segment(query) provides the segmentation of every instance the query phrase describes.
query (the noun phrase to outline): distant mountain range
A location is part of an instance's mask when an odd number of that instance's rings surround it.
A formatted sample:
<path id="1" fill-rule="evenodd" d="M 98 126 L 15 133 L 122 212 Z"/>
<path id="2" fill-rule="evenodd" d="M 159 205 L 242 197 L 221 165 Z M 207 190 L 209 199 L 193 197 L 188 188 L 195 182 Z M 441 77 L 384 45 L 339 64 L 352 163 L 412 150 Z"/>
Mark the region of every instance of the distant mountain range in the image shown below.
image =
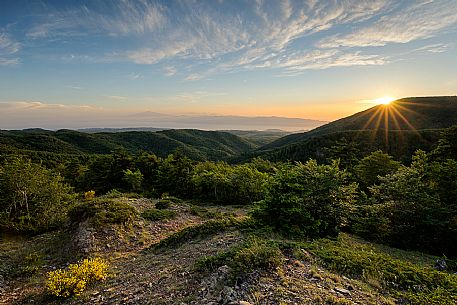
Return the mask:
<path id="1" fill-rule="evenodd" d="M 436 144 L 442 129 L 457 124 L 457 97 L 422 97 L 418 98 L 406 98 L 395 101 L 388 105 L 379 105 L 369 109 L 313 129 L 307 132 L 295 133 L 274 129 L 261 131 L 248 130 L 205 131 L 193 129 L 167 129 L 143 127 L 135 128 L 92 128 L 81 131 L 67 130 L 52 131 L 40 129 L 12 130 L 0 130 L 0 155 L 20 151 L 48 152 L 55 154 L 106 154 L 122 147 L 133 154 L 142 150 L 149 151 L 163 157 L 179 149 L 194 160 L 228 160 L 233 162 L 242 161 L 258 156 L 267 159 L 279 161 L 293 160 L 302 161 L 312 158 L 322 161 L 328 160 L 329 156 L 327 149 L 343 139 L 356 145 L 362 155 L 378 149 L 388 152 L 397 159 L 407 162 L 413 152 L 418 149 L 430 150 Z M 223 119 L 234 124 L 251 124 L 251 127 L 266 121 L 280 123 L 296 124 L 303 128 L 305 122 L 316 124 L 318 121 L 272 117 L 247 118 L 230 116 Z M 216 123 L 218 117 L 200 117 L 202 125 Z M 188 117 L 182 120 L 183 124 L 197 123 L 199 117 Z M 153 113 L 142 113 L 148 119 L 160 117 L 164 115 Z"/>
<path id="2" fill-rule="evenodd" d="M 215 130 L 262 130 L 277 129 L 289 131 L 310 130 L 328 122 L 323 121 L 308 119 L 271 116 L 254 116 L 256 117 L 244 116 L 214 115 L 171 115 L 152 112 L 142 112 L 128 117 L 127 120 L 134 120 L 136 124 L 142 124 L 144 126 L 167 127 L 163 129 L 192 128 L 192 129 Z"/>

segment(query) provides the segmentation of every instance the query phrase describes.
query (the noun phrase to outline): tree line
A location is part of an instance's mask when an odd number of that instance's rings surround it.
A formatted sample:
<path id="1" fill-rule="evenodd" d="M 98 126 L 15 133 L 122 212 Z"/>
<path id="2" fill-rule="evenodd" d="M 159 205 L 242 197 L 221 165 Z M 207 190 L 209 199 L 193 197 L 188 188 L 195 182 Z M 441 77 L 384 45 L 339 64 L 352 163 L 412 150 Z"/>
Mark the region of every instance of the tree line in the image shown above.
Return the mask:
<path id="1" fill-rule="evenodd" d="M 375 151 L 361 157 L 355 144 L 342 138 L 326 149 L 331 157 L 325 162 L 310 160 L 303 162 L 273 162 L 256 158 L 242 164 L 231 165 L 225 162 L 195 162 L 179 151 L 162 158 L 145 151 L 132 155 L 123 150 L 118 150 L 109 155 L 100 155 L 89 158 L 76 158 L 56 163 L 52 169 L 20 155 L 10 155 L 4 159 L 0 167 L 0 225 L 2 229 L 23 232 L 39 232 L 59 227 L 65 221 L 67 213 L 77 202 L 82 193 L 92 190 L 99 195 L 115 190 L 123 192 L 136 192 L 148 197 L 160 197 L 164 194 L 201 201 L 209 201 L 219 204 L 252 205 L 251 218 L 258 224 L 269 227 L 291 237 L 307 237 L 336 236 L 341 229 L 371 240 L 403 248 L 420 250 L 441 255 L 457 256 L 457 125 L 443 132 L 437 146 L 429 152 L 419 150 L 414 153 L 411 164 L 403 164 L 382 151 Z"/>

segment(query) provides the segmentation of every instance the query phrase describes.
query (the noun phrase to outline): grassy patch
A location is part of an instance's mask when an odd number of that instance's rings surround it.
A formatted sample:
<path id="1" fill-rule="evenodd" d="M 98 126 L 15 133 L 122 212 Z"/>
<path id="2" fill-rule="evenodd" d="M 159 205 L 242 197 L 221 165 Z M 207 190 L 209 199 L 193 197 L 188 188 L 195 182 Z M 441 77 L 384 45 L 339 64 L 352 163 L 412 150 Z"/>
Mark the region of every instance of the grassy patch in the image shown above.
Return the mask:
<path id="1" fill-rule="evenodd" d="M 106 224 L 124 224 L 132 219 L 136 213 L 134 207 L 125 202 L 111 199 L 98 199 L 75 205 L 69 212 L 70 220 L 74 223 L 78 223 L 91 218 L 91 223 L 96 227 L 100 227 Z"/>
<path id="2" fill-rule="evenodd" d="M 175 211 L 158 209 L 154 208 L 150 208 L 152 209 L 147 209 L 142 212 L 141 215 L 144 218 L 153 221 L 168 219 L 170 219 L 174 218 L 177 214 L 177 212 Z"/>
<path id="3" fill-rule="evenodd" d="M 164 239 L 159 242 L 151 247 L 150 250 L 155 250 L 166 247 L 175 247 L 180 245 L 190 240 L 198 237 L 202 237 L 212 235 L 223 231 L 231 227 L 234 227 L 240 224 L 240 221 L 234 218 L 226 218 L 228 219 L 215 220 L 211 220 L 199 225 L 187 227 L 180 231 L 175 233 Z"/>
<path id="4" fill-rule="evenodd" d="M 367 243 L 361 242 L 347 235 L 343 234 L 336 240 L 322 239 L 306 244 L 299 245 L 318 257 L 328 269 L 362 280 L 375 288 L 386 289 L 396 296 L 405 298 L 415 304 L 452 304 L 457 297 L 457 276 L 435 270 L 431 267 L 426 267 L 415 264 L 407 260 L 396 258 Z M 403 251 L 405 257 L 407 252 Z M 399 256 L 398 251 L 395 256 Z"/>
<path id="5" fill-rule="evenodd" d="M 235 278 L 258 269 L 265 270 L 270 270 L 279 266 L 283 261 L 283 256 L 281 251 L 277 245 L 262 239 L 256 238 L 251 238 L 243 244 L 234 247 L 226 251 L 221 252 L 213 256 L 205 257 L 199 260 L 195 265 L 197 270 L 202 271 L 213 270 L 223 265 L 228 265 L 231 269 L 231 274 L 232 278 Z"/>

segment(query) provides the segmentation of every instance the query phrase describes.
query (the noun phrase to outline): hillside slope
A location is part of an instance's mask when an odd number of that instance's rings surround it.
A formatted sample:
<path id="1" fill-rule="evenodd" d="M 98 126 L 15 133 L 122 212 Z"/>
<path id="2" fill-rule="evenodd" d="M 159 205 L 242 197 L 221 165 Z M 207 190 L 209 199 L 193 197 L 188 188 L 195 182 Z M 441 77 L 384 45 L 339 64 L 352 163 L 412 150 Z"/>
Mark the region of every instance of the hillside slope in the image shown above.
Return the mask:
<path id="1" fill-rule="evenodd" d="M 340 119 L 319 127 L 308 132 L 289 135 L 281 138 L 260 148 L 259 150 L 266 150 L 277 148 L 296 143 L 310 138 L 338 132 L 361 130 L 378 130 L 384 132 L 384 130 L 418 130 L 447 128 L 453 125 L 457 124 L 457 97 L 423 97 L 405 98 L 397 100 L 387 105 L 378 105 L 350 116 Z"/>
<path id="2" fill-rule="evenodd" d="M 117 224 L 104 224 L 100 227 L 95 227 L 89 218 L 66 229 L 25 238 L 7 237 L 0 241 L 0 270 L 4 276 L 0 280 L 2 289 L 0 304 L 107 304 L 260 304 L 381 304 L 385 305 L 402 304 L 453 304 L 457 290 L 452 274 L 432 269 L 438 257 L 415 252 L 404 251 L 368 242 L 350 235 L 342 234 L 336 239 L 319 239 L 309 242 L 286 239 L 278 235 L 271 236 L 246 228 L 246 210 L 241 208 L 212 206 L 198 207 L 185 203 L 173 204 L 168 210 L 174 212 L 172 219 L 150 220 L 142 217 L 143 212 L 156 204 L 157 200 L 117 198 L 116 202 L 132 206 L 137 213 L 129 225 Z M 45 287 L 47 272 L 60 268 L 87 256 L 94 256 L 106 259 L 110 266 L 110 273 L 106 281 L 92 285 L 79 296 L 63 299 L 50 296 Z M 264 264 L 273 257 L 277 258 L 270 264 Z"/>
<path id="3" fill-rule="evenodd" d="M 29 150 L 36 151 L 71 154 L 107 154 L 117 149 L 123 148 L 132 153 L 144 150 L 152 152 L 159 156 L 164 157 L 178 149 L 182 150 L 185 155 L 197 160 L 218 160 L 252 150 L 257 145 L 247 140 L 227 132 L 192 130 L 166 130 L 155 132 L 137 131 L 109 133 L 87 133 L 70 130 L 51 131 L 39 129 L 27 129 L 29 130 L 0 131 L 0 146 L 1 150 L 12 149 Z"/>
<path id="4" fill-rule="evenodd" d="M 302 161 L 313 158 L 323 161 L 329 157 L 325 152 L 325 148 L 331 147 L 339 140 L 344 138 L 349 142 L 354 142 L 362 155 L 378 149 L 382 150 L 403 161 L 407 161 L 412 152 L 418 149 L 429 150 L 436 144 L 441 130 L 457 124 L 457 97 L 420 97 L 416 98 L 406 98 L 395 101 L 388 105 L 379 105 L 366 110 L 330 123 L 307 132 L 288 135 L 259 148 L 253 155 L 273 160 L 291 160 Z"/>

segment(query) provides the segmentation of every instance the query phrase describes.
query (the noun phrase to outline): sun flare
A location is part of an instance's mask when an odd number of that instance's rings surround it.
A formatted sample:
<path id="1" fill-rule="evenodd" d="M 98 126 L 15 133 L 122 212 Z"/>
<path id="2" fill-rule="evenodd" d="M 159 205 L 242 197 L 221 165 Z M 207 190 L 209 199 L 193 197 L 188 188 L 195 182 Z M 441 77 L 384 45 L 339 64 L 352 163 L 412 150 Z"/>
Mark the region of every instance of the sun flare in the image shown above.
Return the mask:
<path id="1" fill-rule="evenodd" d="M 376 104 L 380 104 L 387 105 L 396 100 L 395 98 L 389 96 L 385 96 L 380 98 L 374 100 L 374 101 Z"/>

